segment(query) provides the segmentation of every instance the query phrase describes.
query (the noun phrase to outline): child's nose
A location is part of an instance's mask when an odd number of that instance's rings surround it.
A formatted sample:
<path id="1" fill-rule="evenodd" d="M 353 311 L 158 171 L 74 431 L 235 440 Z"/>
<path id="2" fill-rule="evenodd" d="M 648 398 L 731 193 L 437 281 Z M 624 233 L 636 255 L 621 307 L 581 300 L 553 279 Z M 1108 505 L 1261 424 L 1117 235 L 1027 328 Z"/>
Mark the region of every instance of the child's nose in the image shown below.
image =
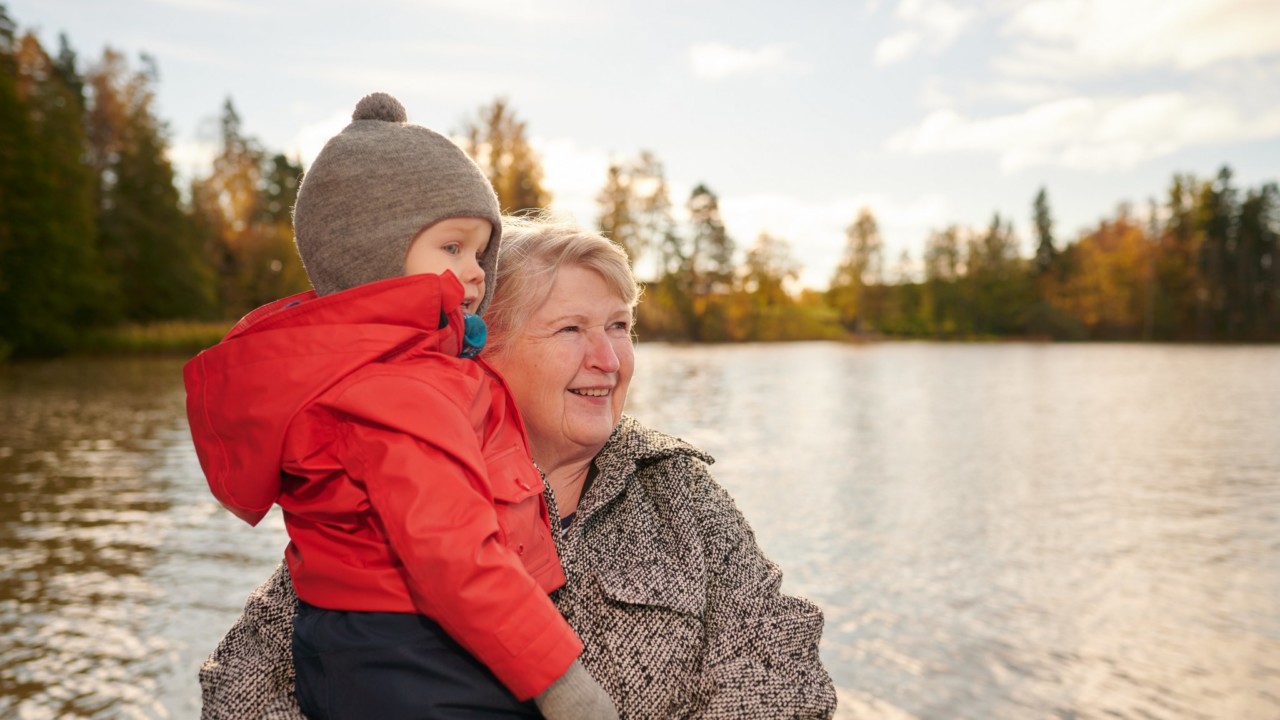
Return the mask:
<path id="1" fill-rule="evenodd" d="M 460 280 L 467 283 L 482 282 L 485 278 L 485 274 L 483 269 L 480 264 L 479 258 L 473 257 L 464 263 Z"/>

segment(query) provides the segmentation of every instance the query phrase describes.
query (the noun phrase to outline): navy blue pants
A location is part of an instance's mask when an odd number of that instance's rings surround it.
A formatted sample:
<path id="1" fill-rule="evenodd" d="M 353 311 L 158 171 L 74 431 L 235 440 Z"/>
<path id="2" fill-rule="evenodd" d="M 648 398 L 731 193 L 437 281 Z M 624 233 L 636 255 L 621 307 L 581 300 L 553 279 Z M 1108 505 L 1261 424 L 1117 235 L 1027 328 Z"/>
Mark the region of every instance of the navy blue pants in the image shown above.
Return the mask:
<path id="1" fill-rule="evenodd" d="M 533 702 L 519 702 L 495 677 L 431 619 L 417 614 L 336 611 L 319 608 L 300 601 L 294 623 L 293 654 L 297 677 L 296 697 L 309 720 L 377 719 L 382 720 L 479 720 L 489 718 L 542 718 Z"/>

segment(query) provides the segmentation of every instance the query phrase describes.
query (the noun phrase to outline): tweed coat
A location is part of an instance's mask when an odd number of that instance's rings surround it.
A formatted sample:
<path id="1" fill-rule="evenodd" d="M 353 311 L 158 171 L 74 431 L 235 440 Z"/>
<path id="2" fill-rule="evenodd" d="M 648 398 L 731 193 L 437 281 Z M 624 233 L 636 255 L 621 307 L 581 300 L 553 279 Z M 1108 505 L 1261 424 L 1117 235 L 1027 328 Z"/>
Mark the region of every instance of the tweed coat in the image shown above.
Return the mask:
<path id="1" fill-rule="evenodd" d="M 780 594 L 780 569 L 763 555 L 745 518 L 708 471 L 712 458 L 685 442 L 646 428 L 626 415 L 596 458 L 597 477 L 580 503 L 573 523 L 556 539 L 567 582 L 552 598 L 584 643 L 583 664 L 614 699 L 622 718 L 633 720 L 692 718 L 711 720 L 764 720 L 832 717 L 836 701 L 834 686 L 817 653 L 823 619 L 819 608 L 807 600 Z M 284 565 L 246 601 L 245 611 L 200 670 L 204 720 L 298 720 L 302 717 L 293 698 L 293 670 L 290 646 L 295 599 Z M 548 491 L 554 521 L 558 512 Z"/>

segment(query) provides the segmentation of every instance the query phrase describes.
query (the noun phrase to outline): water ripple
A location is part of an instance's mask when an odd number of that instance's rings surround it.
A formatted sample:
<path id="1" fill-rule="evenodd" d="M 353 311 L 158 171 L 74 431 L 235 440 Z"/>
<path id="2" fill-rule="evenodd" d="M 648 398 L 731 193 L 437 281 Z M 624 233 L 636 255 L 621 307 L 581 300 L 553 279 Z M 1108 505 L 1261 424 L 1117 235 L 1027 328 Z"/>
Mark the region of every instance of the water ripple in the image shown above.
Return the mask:
<path id="1" fill-rule="evenodd" d="M 1274 450 L 1280 419 L 1280 348 L 903 344 L 862 346 L 811 344 L 712 347 L 641 345 L 628 410 L 649 424 L 692 441 L 716 455 L 715 475 L 733 493 L 766 551 L 785 569 L 785 589 L 814 598 L 826 612 L 823 656 L 839 688 L 839 717 L 884 720 L 1086 718 L 1273 720 L 1280 716 L 1280 458 Z M 277 563 L 286 540 L 277 511 L 253 529 L 230 516 L 208 494 L 186 433 L 179 361 L 147 360 L 58 361 L 0 367 L 0 718 L 188 718 L 200 713 L 195 670 L 236 615 L 245 596 Z"/>

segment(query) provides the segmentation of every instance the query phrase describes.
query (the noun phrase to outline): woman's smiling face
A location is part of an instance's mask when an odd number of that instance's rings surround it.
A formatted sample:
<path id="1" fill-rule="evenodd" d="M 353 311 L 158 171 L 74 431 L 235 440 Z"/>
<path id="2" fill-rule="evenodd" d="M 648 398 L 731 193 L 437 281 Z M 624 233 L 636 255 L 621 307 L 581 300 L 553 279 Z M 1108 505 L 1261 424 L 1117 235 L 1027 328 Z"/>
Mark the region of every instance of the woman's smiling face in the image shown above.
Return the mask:
<path id="1" fill-rule="evenodd" d="M 591 458 L 602 448 L 620 419 L 634 367 L 634 350 L 631 338 L 632 310 L 596 271 L 575 265 L 561 268 L 545 302 L 530 317 L 502 354 L 488 359 L 508 382 L 529 434 L 536 461 L 548 468 L 567 461 Z"/>

